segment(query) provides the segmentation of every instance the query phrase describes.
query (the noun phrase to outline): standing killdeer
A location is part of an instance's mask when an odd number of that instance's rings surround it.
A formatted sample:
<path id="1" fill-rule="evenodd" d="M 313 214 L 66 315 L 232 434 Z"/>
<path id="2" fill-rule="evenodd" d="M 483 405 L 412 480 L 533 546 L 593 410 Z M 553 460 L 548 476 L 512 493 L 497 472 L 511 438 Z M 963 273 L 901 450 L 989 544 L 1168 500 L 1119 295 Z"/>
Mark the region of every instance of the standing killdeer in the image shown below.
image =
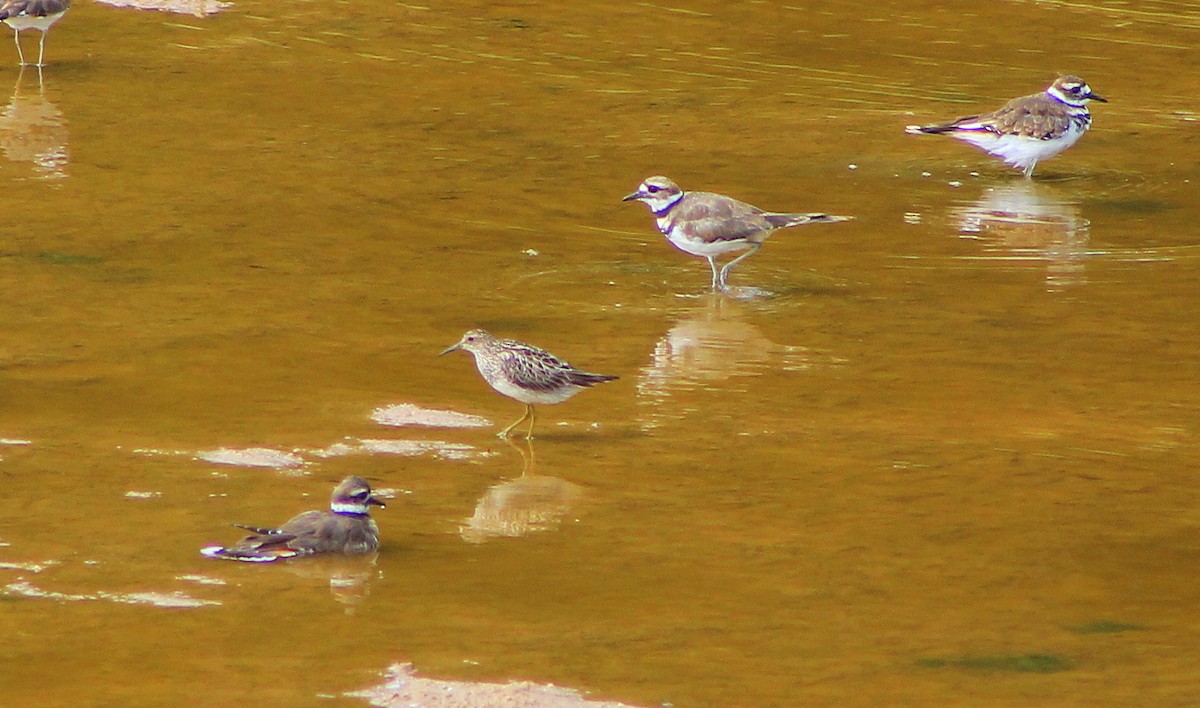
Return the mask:
<path id="1" fill-rule="evenodd" d="M 510 339 L 499 339 L 479 329 L 466 332 L 459 342 L 443 351 L 440 355 L 461 349 L 472 354 L 479 372 L 490 386 L 499 393 L 526 404 L 526 411 L 522 417 L 498 434 L 505 439 L 513 429 L 527 419 L 531 420 L 526 438 L 531 438 L 536 418 L 533 404 L 557 404 L 596 384 L 614 380 L 619 377 L 583 371 L 537 347 Z"/>
<path id="2" fill-rule="evenodd" d="M 235 525 L 252 533 L 230 547 L 212 546 L 201 549 L 201 553 L 208 557 L 253 562 L 268 562 L 283 558 L 321 553 L 337 553 L 349 555 L 361 555 L 375 552 L 379 548 L 378 527 L 369 514 L 369 505 L 384 507 L 384 503 L 374 497 L 367 481 L 357 476 L 347 476 L 333 491 L 329 511 L 308 511 L 295 516 L 277 529 Z"/>
<path id="3" fill-rule="evenodd" d="M 1024 171 L 1025 178 L 1030 178 L 1038 162 L 1056 155 L 1073 145 L 1090 128 L 1091 116 L 1086 104 L 1092 100 L 1107 102 L 1104 98 L 1092 92 L 1087 83 L 1075 76 L 1061 76 L 1044 91 L 1011 100 L 1003 107 L 991 113 L 960 118 L 946 123 L 923 126 L 906 126 L 906 133 L 945 134 L 973 145 L 1002 159 L 1006 163 Z"/>
<path id="4" fill-rule="evenodd" d="M 0 0 L 0 19 L 14 30 L 14 37 L 17 47 L 21 66 L 26 66 L 20 42 L 20 32 L 27 29 L 38 29 L 41 34 L 37 67 L 43 67 L 45 37 L 51 26 L 61 18 L 71 6 L 71 0 Z"/>
<path id="5" fill-rule="evenodd" d="M 820 213 L 796 214 L 768 212 L 724 195 L 704 192 L 685 192 L 672 180 L 663 176 L 653 176 L 646 179 L 635 192 L 624 197 L 623 201 L 644 201 L 656 218 L 658 228 L 675 247 L 689 254 L 707 258 L 712 272 L 712 289 L 720 291 L 727 290 L 727 276 L 732 267 L 758 250 L 773 230 L 817 222 L 838 222 L 853 218 Z M 716 256 L 746 250 L 718 270 Z"/>

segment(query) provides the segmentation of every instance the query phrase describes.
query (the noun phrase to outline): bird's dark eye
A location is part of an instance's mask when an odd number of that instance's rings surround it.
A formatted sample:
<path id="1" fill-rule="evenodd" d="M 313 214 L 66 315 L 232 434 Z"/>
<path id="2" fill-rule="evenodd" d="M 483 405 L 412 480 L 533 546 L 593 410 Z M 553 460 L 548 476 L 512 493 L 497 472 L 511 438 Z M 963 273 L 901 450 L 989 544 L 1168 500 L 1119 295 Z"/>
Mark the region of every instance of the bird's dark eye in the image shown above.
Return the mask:
<path id="1" fill-rule="evenodd" d="M 661 188 L 655 185 L 647 185 L 647 191 L 651 193 L 657 193 Z"/>

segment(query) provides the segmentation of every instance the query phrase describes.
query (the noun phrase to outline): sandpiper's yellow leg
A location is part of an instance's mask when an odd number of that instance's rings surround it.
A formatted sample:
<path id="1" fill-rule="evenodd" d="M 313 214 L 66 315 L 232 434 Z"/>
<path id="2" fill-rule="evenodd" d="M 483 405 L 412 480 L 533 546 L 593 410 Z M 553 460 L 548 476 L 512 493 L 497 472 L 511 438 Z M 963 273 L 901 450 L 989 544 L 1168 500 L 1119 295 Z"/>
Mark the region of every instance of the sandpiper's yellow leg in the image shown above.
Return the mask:
<path id="1" fill-rule="evenodd" d="M 502 432 L 498 433 L 498 437 L 505 438 L 509 437 L 509 433 L 516 427 L 532 415 L 533 407 L 531 404 L 526 404 L 526 410 L 522 417 L 507 427 Z"/>
<path id="2" fill-rule="evenodd" d="M 536 410 L 532 404 L 529 404 L 530 422 L 526 438 L 528 440 L 532 440 L 532 434 L 536 420 Z"/>

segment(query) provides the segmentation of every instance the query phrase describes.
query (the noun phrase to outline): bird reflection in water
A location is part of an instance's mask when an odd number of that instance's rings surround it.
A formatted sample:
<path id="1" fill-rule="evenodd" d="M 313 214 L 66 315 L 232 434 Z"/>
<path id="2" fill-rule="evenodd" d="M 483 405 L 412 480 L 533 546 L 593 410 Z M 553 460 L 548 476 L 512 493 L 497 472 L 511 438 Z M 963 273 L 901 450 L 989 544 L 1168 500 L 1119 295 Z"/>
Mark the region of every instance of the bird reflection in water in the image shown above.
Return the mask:
<path id="1" fill-rule="evenodd" d="M 0 114 L 0 146 L 6 158 L 14 163 L 29 163 L 32 167 L 32 176 L 42 179 L 54 180 L 66 178 L 69 159 L 68 144 L 69 134 L 65 117 L 55 104 L 47 99 L 40 66 L 27 70 L 19 71 L 11 100 Z M 23 83 L 32 84 L 36 80 L 36 89 Z"/>
<path id="2" fill-rule="evenodd" d="M 491 486 L 478 501 L 473 514 L 460 528 L 460 536 L 469 543 L 482 543 L 494 538 L 523 536 L 557 528 L 563 519 L 581 500 L 583 492 L 581 487 L 559 478 L 535 474 L 536 460 L 532 440 L 504 440 L 521 454 L 523 461 L 521 477 Z"/>
<path id="3" fill-rule="evenodd" d="M 642 428 L 654 428 L 661 417 L 676 419 L 689 412 L 676 402 L 664 407 L 673 391 L 706 388 L 735 377 L 754 376 L 766 369 L 796 371 L 812 369 L 816 356 L 809 348 L 779 344 L 768 339 L 757 326 L 741 318 L 748 308 L 747 303 L 716 295 L 703 297 L 703 306 L 676 321 L 654 346 L 650 363 L 639 371 L 637 387 L 639 404 L 653 407 L 642 418 Z M 722 390 L 729 390 L 728 385 L 721 385 Z"/>
<path id="4" fill-rule="evenodd" d="M 1046 263 L 1046 286 L 1052 291 L 1086 283 L 1084 261 L 1088 254 L 1090 222 L 1081 217 L 1078 203 L 1063 199 L 1054 194 L 1050 186 L 1026 181 L 987 189 L 976 202 L 951 207 L 951 217 L 956 220 L 962 237 L 982 241 L 986 258 L 1008 261 L 1042 261 Z"/>
<path id="5" fill-rule="evenodd" d="M 370 584 L 380 573 L 376 566 L 378 552 L 365 556 L 316 556 L 305 558 L 302 562 L 279 564 L 283 569 L 299 578 L 321 581 L 327 580 L 330 591 L 336 601 L 344 606 L 346 614 L 353 614 L 357 607 L 361 605 L 370 594 Z"/>

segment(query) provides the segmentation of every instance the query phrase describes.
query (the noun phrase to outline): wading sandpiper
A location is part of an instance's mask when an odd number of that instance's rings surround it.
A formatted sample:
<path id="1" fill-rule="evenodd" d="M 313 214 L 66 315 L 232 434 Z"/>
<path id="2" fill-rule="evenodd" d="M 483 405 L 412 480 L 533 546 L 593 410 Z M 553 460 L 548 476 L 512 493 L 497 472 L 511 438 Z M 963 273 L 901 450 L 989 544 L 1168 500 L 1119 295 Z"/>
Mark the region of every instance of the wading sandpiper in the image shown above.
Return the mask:
<path id="1" fill-rule="evenodd" d="M 537 347 L 514 340 L 497 338 L 483 330 L 476 329 L 466 332 L 458 343 L 442 351 L 440 355 L 461 349 L 473 354 L 479 373 L 494 390 L 527 405 L 523 416 L 498 434 L 507 438 L 512 429 L 527 419 L 531 420 L 526 438 L 531 438 L 536 418 L 534 404 L 557 404 L 596 384 L 613 380 L 619 377 L 583 371 Z"/>

